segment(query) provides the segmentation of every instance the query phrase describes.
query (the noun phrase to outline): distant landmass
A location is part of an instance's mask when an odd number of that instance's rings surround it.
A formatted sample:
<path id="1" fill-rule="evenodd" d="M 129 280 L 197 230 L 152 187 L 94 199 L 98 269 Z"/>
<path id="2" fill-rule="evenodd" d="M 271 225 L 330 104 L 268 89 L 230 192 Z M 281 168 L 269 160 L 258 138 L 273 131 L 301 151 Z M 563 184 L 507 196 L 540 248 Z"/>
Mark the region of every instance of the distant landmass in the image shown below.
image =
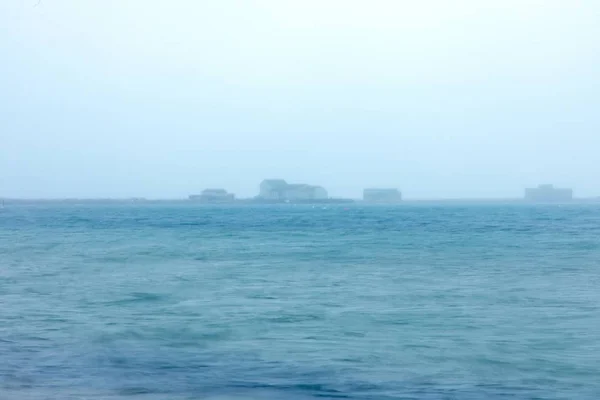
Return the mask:
<path id="1" fill-rule="evenodd" d="M 405 199 L 402 192 L 396 188 L 370 188 L 364 189 L 362 199 L 340 198 L 330 197 L 327 190 L 322 186 L 310 184 L 292 184 L 282 179 L 264 179 L 259 186 L 259 192 L 256 196 L 248 198 L 239 198 L 234 194 L 222 188 L 211 188 L 205 189 L 198 194 L 189 195 L 188 198 L 170 199 L 150 199 L 142 197 L 120 198 L 78 198 L 46 199 L 0 198 L 0 205 L 7 205 L 13 203 L 27 204 L 42 203 L 62 203 L 66 204 L 89 203 L 158 203 L 169 202 L 211 204 L 238 204 L 242 205 L 265 204 L 348 204 L 352 203 L 382 205 L 434 203 L 480 203 L 484 204 L 495 203 L 596 203 L 600 202 L 600 197 L 576 198 L 572 189 L 568 188 L 558 188 L 550 184 L 544 184 L 534 188 L 525 189 L 523 198 L 469 198 Z"/>

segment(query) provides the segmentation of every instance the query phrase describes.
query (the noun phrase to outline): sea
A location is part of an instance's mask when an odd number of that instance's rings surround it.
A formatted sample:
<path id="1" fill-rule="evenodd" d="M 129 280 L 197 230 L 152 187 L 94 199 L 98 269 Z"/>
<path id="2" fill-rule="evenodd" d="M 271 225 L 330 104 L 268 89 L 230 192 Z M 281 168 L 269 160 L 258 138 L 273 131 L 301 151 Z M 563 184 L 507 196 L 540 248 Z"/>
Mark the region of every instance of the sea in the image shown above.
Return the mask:
<path id="1" fill-rule="evenodd" d="M 0 400 L 83 399 L 105 400 L 382 399 L 447 400 L 494 399 L 600 400 L 600 205 L 452 204 L 408 204 L 397 206 L 332 205 L 206 206 L 198 203 L 64 204 L 57 203 L 7 204 L 0 212 Z"/>

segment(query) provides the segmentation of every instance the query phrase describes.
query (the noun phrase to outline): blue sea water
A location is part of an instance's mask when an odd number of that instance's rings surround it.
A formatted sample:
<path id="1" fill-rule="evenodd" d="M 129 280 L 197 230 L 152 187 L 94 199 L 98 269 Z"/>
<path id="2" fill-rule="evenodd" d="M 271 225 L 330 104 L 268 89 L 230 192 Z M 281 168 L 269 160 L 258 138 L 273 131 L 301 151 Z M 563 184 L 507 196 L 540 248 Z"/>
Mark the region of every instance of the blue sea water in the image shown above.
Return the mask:
<path id="1" fill-rule="evenodd" d="M 600 399 L 600 207 L 591 205 L 551 206 L 501 205 L 408 205 L 397 207 L 329 206 L 211 207 L 176 203 L 116 205 L 12 205 L 0 210 L 0 400 L 57 399 L 363 399 Z"/>

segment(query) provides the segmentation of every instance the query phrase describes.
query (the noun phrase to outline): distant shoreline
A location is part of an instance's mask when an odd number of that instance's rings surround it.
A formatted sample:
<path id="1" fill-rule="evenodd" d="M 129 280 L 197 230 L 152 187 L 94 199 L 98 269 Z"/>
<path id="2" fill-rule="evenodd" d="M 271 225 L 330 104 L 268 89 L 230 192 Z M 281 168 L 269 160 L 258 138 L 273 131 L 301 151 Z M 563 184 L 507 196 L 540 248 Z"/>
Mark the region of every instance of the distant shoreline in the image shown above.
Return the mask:
<path id="1" fill-rule="evenodd" d="M 141 204 L 174 203 L 213 206 L 215 205 L 228 206 L 241 205 L 245 206 L 262 205 L 365 205 L 388 206 L 396 206 L 422 204 L 565 204 L 581 204 L 600 203 L 600 198 L 576 198 L 570 201 L 562 202 L 536 202 L 520 198 L 480 198 L 442 199 L 408 199 L 396 202 L 368 202 L 358 199 L 334 199 L 312 200 L 301 200 L 289 202 L 279 201 L 269 201 L 253 199 L 240 199 L 229 202 L 205 202 L 187 199 L 154 199 L 132 198 L 91 198 L 41 199 L 7 198 L 0 198 L 4 205 L 17 204 L 40 204 L 44 203 L 61 204 Z"/>

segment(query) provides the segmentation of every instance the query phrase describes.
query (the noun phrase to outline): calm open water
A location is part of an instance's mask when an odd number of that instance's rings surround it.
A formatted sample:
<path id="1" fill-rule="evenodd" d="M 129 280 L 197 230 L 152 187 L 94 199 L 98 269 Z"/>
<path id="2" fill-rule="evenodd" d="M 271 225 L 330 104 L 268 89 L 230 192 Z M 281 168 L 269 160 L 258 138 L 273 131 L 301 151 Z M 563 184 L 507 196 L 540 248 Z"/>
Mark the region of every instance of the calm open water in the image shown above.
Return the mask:
<path id="1" fill-rule="evenodd" d="M 341 399 L 600 399 L 600 206 L 553 206 L 500 205 L 368 207 L 350 206 L 208 207 L 178 204 L 68 206 L 62 205 L 8 206 L 0 211 L 0 400 L 57 399 Z"/>

